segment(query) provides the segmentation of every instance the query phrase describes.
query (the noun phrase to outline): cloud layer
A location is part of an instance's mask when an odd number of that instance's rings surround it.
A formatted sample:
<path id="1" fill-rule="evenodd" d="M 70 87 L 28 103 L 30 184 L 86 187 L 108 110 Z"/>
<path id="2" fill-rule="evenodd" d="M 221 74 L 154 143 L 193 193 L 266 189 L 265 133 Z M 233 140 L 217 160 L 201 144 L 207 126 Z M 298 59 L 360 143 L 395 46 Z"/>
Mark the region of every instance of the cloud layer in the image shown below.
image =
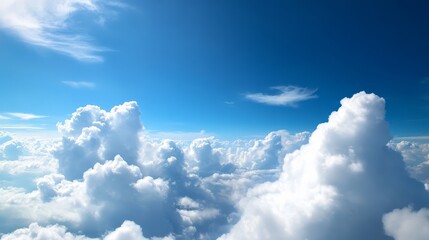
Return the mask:
<path id="1" fill-rule="evenodd" d="M 292 134 L 283 130 L 271 132 L 262 139 L 223 141 L 210 137 L 197 138 L 191 141 L 175 141 L 167 139 L 154 139 L 145 134 L 140 119 L 140 109 L 136 102 L 126 102 L 107 111 L 92 105 L 79 108 L 65 121 L 57 125 L 61 138 L 57 140 L 43 141 L 32 139 L 17 139 L 6 133 L 0 133 L 0 171 L 3 175 L 0 184 L 0 231 L 3 239 L 160 239 L 270 239 L 386 239 L 390 236 L 401 240 L 427 235 L 429 198 L 422 182 L 427 178 L 418 175 L 419 181 L 409 177 L 400 153 L 392 149 L 401 151 L 409 170 L 413 170 L 407 159 L 425 156 L 425 145 L 413 146 L 407 143 L 389 143 L 390 137 L 384 117 L 384 98 L 362 92 L 341 101 L 341 107 L 330 115 L 328 122 L 320 124 L 312 134 L 307 132 Z"/>

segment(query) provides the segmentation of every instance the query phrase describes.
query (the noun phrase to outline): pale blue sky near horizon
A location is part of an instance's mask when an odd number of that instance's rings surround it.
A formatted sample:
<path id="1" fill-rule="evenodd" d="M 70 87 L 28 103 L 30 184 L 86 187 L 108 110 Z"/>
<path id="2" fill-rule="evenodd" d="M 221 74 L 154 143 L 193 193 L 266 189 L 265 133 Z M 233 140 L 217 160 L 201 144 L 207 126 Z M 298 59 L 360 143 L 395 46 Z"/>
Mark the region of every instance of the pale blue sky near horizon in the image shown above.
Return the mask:
<path id="1" fill-rule="evenodd" d="M 148 131 L 161 132 L 205 132 L 224 138 L 236 138 L 267 134 L 271 131 L 285 129 L 291 132 L 312 131 L 340 106 L 340 100 L 360 91 L 372 92 L 386 99 L 387 118 L 393 137 L 429 136 L 429 28 L 428 3 L 424 1 L 354 1 L 345 3 L 341 1 L 253 1 L 224 0 L 218 1 L 143 1 L 122 1 L 126 6 L 108 6 L 96 12 L 84 10 L 73 12 L 66 16 L 63 29 L 43 29 L 35 35 L 49 41 L 54 36 L 80 36 L 95 51 L 87 51 L 65 45 L 56 48 L 52 42 L 43 45 L 26 31 L 6 22 L 0 22 L 0 94 L 3 100 L 0 104 L 0 127 L 2 131 L 29 131 L 54 131 L 56 122 L 69 118 L 76 108 L 90 104 L 97 105 L 107 110 L 126 101 L 136 100 L 141 108 L 143 124 Z M 81 58 L 80 51 L 97 59 Z M 28 113 L 27 117 L 10 113 Z M 272 88 L 290 86 L 285 89 Z"/>

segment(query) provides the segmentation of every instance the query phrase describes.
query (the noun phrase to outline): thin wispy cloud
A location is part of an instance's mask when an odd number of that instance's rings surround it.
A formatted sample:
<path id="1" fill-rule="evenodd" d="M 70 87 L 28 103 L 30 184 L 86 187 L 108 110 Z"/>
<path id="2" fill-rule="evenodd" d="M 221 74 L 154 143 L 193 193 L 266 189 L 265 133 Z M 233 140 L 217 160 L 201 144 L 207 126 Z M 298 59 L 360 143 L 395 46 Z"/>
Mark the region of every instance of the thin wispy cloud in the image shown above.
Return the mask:
<path id="1" fill-rule="evenodd" d="M 7 112 L 9 113 L 5 113 L 9 116 L 23 120 L 31 120 L 36 119 L 45 118 L 48 116 L 39 115 L 28 113 L 11 112 Z"/>
<path id="2" fill-rule="evenodd" d="M 37 126 L 29 125 L 0 125 L 0 129 L 9 130 L 41 130 L 45 128 Z"/>
<path id="3" fill-rule="evenodd" d="M 0 115 L 0 120 L 6 120 L 11 118 L 4 115 Z"/>
<path id="4" fill-rule="evenodd" d="M 429 140 L 429 136 L 407 136 L 405 137 L 396 137 L 392 140 L 405 141 L 418 141 Z"/>
<path id="5" fill-rule="evenodd" d="M 107 4 L 96 0 L 34 0 L 30 1 L 26 0 L 2 0 L 0 3 L 0 27 L 9 30 L 20 38 L 25 42 L 30 44 L 47 48 L 67 55 L 81 61 L 95 62 L 104 60 L 99 54 L 106 50 L 91 43 L 89 37 L 73 32 L 71 26 L 71 20 L 76 13 L 85 12 L 90 12 L 98 15 L 102 15 L 104 11 L 102 5 L 111 6 L 111 4 Z"/>
<path id="6" fill-rule="evenodd" d="M 62 81 L 62 83 L 70 87 L 75 88 L 82 88 L 91 89 L 96 87 L 96 84 L 92 82 L 82 81 Z"/>
<path id="7" fill-rule="evenodd" d="M 309 89 L 300 87 L 292 86 L 278 86 L 270 88 L 279 92 L 271 95 L 264 93 L 254 93 L 246 94 L 245 97 L 250 100 L 261 103 L 269 105 L 284 106 L 295 106 L 299 102 L 305 101 L 310 99 L 317 98 L 317 95 L 315 95 L 316 89 Z"/>

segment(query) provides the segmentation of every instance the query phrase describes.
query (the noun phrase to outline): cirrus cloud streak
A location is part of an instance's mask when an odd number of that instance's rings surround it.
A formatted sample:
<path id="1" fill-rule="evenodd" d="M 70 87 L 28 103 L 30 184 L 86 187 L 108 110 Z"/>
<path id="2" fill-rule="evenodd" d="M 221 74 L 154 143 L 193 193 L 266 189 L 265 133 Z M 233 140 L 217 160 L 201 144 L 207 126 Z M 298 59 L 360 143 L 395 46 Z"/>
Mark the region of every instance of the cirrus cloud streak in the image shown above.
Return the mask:
<path id="1" fill-rule="evenodd" d="M 273 95 L 262 93 L 251 93 L 244 95 L 248 99 L 260 103 L 269 105 L 282 106 L 296 106 L 297 103 L 311 99 L 317 98 L 317 95 L 313 95 L 318 89 L 310 89 L 294 86 L 278 86 L 274 87 L 271 87 L 271 89 L 276 90 L 280 93 L 276 94 L 271 94 Z"/>

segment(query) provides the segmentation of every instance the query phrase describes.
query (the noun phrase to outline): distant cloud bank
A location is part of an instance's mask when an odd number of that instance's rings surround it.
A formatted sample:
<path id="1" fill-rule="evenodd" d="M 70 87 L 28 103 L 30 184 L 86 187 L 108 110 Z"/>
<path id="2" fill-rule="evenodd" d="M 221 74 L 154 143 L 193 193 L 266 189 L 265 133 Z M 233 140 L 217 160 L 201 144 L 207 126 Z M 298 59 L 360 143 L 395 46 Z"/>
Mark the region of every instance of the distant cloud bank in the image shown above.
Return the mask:
<path id="1" fill-rule="evenodd" d="M 153 138 L 144 131 L 140 118 L 140 108 L 136 102 L 128 102 L 106 110 L 94 105 L 88 105 L 77 109 L 70 118 L 57 125 L 61 140 L 18 140 L 7 133 L 0 131 L 0 171 L 5 177 L 0 184 L 0 201 L 1 239 L 102 239 L 106 240 L 133 239 L 350 239 L 423 239 L 428 235 L 429 219 L 429 195 L 424 184 L 428 179 L 425 166 L 429 149 L 426 145 L 407 142 L 391 142 L 385 116 L 385 100 L 376 95 L 361 92 L 341 101 L 341 107 L 330 115 L 328 122 L 321 123 L 313 133 L 304 132 L 295 134 L 282 130 L 272 132 L 262 139 L 223 141 L 210 137 L 201 137 L 188 141 Z M 314 98 L 314 90 L 308 90 L 307 97 L 295 97 L 295 103 L 300 99 Z"/>

